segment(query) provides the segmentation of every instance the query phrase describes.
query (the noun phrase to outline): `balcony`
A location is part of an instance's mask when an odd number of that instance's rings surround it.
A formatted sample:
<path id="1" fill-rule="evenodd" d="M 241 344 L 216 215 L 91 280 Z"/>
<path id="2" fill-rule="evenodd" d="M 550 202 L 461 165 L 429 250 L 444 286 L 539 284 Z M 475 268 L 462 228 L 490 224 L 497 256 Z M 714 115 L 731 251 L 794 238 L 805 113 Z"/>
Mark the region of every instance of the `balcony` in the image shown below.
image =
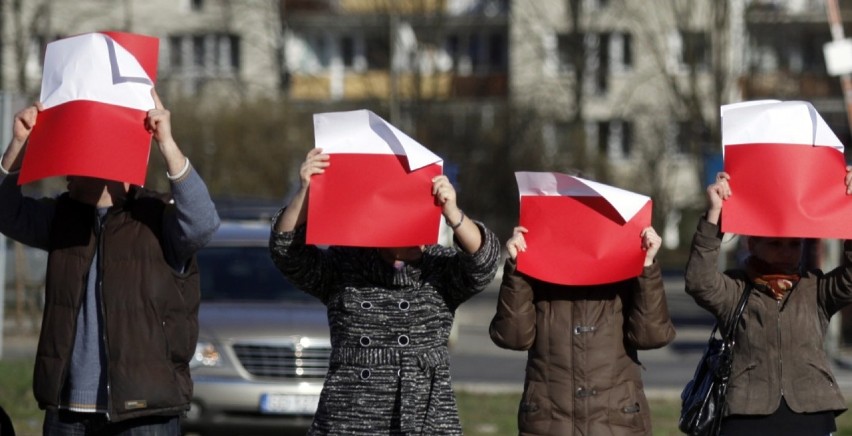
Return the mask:
<path id="1" fill-rule="evenodd" d="M 834 98 L 843 98 L 839 78 L 813 73 L 794 74 L 787 72 L 775 72 L 771 73 L 755 73 L 739 78 L 739 84 L 744 100 L 764 99 L 769 98 L 786 100 L 797 99 L 808 100 Z"/>
<path id="2" fill-rule="evenodd" d="M 480 74 L 466 76 L 444 73 L 423 76 L 411 74 L 399 74 L 395 91 L 393 91 L 390 74 L 386 71 L 370 71 L 363 73 L 347 73 L 336 84 L 330 74 L 309 75 L 305 74 L 293 74 L 290 91 L 291 98 L 304 101 L 327 100 L 353 101 L 390 98 L 392 92 L 397 92 L 398 97 L 404 100 L 447 100 L 451 98 L 464 98 L 468 99 L 506 97 L 508 92 L 508 79 L 505 73 Z"/>
<path id="3" fill-rule="evenodd" d="M 746 23 L 751 24 L 805 24 L 809 23 L 814 24 L 819 23 L 827 26 L 827 12 L 824 0 L 799 0 L 793 1 L 773 0 L 753 1 L 746 9 Z M 852 23 L 852 4 L 840 1 L 839 6 L 841 15 L 848 23 Z"/>

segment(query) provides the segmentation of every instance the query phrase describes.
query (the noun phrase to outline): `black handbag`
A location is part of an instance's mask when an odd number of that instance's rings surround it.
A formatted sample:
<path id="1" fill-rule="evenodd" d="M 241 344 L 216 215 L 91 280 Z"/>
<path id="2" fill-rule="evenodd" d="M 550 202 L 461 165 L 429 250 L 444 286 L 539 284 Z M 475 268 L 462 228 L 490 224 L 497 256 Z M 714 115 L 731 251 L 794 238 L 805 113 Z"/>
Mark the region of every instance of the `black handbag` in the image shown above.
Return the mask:
<path id="1" fill-rule="evenodd" d="M 714 326 L 706 349 L 698 364 L 692 380 L 688 382 L 681 394 L 682 405 L 678 426 L 681 431 L 690 436 L 718 436 L 720 429 L 721 420 L 726 405 L 725 401 L 733 357 L 734 333 L 744 310 L 752 288 L 747 286 L 728 324 L 727 334 L 722 338 L 716 338 L 718 323 Z"/>

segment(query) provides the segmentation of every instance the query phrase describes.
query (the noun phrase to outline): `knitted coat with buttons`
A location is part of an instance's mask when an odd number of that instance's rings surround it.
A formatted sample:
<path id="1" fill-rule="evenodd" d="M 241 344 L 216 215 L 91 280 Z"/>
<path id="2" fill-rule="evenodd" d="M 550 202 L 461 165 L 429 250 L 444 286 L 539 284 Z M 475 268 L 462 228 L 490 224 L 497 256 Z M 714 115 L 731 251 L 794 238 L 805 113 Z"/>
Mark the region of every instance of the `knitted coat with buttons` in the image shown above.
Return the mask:
<path id="1" fill-rule="evenodd" d="M 434 245 L 426 246 L 421 260 L 396 268 L 381 259 L 377 249 L 333 247 L 326 250 L 305 244 L 305 226 L 283 233 L 272 232 L 270 243 L 272 257 L 279 269 L 297 286 L 319 299 L 327 306 L 332 348 L 330 365 L 313 423 L 308 434 L 390 435 L 462 435 L 450 376 L 447 346 L 455 311 L 460 304 L 485 288 L 495 276 L 500 255 L 499 241 L 491 231 L 477 222 L 483 236 L 482 245 L 476 253 L 469 254 L 455 248 Z"/>

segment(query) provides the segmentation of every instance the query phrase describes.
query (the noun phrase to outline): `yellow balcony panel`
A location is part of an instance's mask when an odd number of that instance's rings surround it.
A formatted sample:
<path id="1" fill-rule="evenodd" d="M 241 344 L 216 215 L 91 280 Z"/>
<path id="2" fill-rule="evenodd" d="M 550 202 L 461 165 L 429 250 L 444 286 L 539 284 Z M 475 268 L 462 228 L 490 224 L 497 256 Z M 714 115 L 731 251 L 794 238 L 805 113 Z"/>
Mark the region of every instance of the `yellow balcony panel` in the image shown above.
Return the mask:
<path id="1" fill-rule="evenodd" d="M 341 11 L 356 13 L 388 13 L 411 14 L 431 14 L 444 11 L 446 0 L 339 0 L 339 6 Z"/>
<path id="2" fill-rule="evenodd" d="M 291 78 L 290 97 L 299 100 L 327 100 L 331 98 L 330 79 L 326 76 L 300 75 L 293 75 Z"/>

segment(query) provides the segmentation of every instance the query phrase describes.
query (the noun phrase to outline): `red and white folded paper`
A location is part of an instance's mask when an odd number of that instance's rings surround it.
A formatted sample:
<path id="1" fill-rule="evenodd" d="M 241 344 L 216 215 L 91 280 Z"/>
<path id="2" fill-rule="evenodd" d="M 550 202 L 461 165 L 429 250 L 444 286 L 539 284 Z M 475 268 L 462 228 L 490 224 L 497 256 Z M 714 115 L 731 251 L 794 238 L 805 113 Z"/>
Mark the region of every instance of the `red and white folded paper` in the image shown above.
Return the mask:
<path id="1" fill-rule="evenodd" d="M 559 173 L 537 172 L 515 172 L 520 194 L 520 224 L 529 230 L 525 235 L 527 250 L 518 254 L 517 265 L 519 271 L 537 279 L 562 285 L 590 285 L 616 282 L 641 275 L 645 254 L 641 246 L 641 231 L 651 224 L 652 202 L 649 197 L 599 183 Z"/>
<path id="2" fill-rule="evenodd" d="M 157 38 L 142 35 L 116 32 L 87 33 L 49 43 L 46 50 L 40 100 L 44 107 L 30 136 L 23 162 L 19 180 L 21 184 L 48 177 L 70 175 L 89 176 L 143 185 L 147 168 L 151 139 L 151 135 L 144 126 L 147 111 L 155 107 L 151 91 L 156 79 L 159 42 Z"/>
<path id="3" fill-rule="evenodd" d="M 398 247 L 437 244 L 441 212 L 431 192 L 433 178 L 443 173 L 443 160 L 370 110 L 346 111 L 314 114 L 315 145 L 330 155 L 330 165 L 323 174 L 313 176 L 310 186 L 307 223 L 307 240 L 308 244 L 374 247 Z"/>
<path id="4" fill-rule="evenodd" d="M 802 101 L 790 101 L 784 102 L 769 100 L 722 106 L 722 139 L 725 171 L 730 175 L 731 197 L 723 204 L 722 231 L 731 233 L 760 236 L 830 238 L 852 239 L 852 197 L 845 194 L 845 163 L 843 145 L 812 105 Z"/>

